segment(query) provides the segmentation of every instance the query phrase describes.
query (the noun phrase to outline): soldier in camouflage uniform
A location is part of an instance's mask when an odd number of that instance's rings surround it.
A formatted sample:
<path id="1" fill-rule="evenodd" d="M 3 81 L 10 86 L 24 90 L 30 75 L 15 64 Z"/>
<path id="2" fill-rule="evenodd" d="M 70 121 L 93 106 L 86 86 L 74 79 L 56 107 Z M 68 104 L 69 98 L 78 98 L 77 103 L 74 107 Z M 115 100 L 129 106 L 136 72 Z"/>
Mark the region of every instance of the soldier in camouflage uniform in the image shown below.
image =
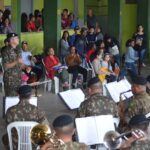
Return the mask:
<path id="1" fill-rule="evenodd" d="M 74 126 L 74 120 L 68 115 L 62 115 L 58 117 L 54 120 L 53 125 L 57 137 L 62 144 L 57 148 L 53 148 L 55 147 L 51 145 L 53 144 L 49 142 L 44 145 L 41 149 L 42 150 L 48 150 L 49 147 L 50 149 L 51 150 L 57 150 L 55 149 L 60 150 L 89 150 L 89 149 L 86 145 L 81 143 L 75 142 L 72 141 L 72 137 L 75 131 Z"/>
<path id="2" fill-rule="evenodd" d="M 134 116 L 130 121 L 129 124 L 132 130 L 140 129 L 141 130 L 145 133 L 144 137 L 142 137 L 137 140 L 133 143 L 131 144 L 131 148 L 129 149 L 134 150 L 150 150 L 150 140 L 149 142 L 147 135 L 148 137 L 148 132 L 149 120 L 144 116 L 146 115 L 138 115 Z"/>
<path id="3" fill-rule="evenodd" d="M 22 86 L 21 86 L 18 91 L 20 100 L 20 102 L 16 105 L 8 109 L 6 114 L 5 119 L 7 125 L 15 121 L 33 121 L 38 122 L 44 124 L 49 124 L 47 118 L 45 116 L 44 112 L 42 111 L 37 107 L 29 103 L 29 99 L 31 98 L 32 94 L 32 88 L 30 86 L 26 85 Z M 18 149 L 17 148 L 17 144 L 18 138 L 16 137 L 16 133 L 14 130 L 13 132 L 14 150 Z M 8 145 L 7 140 L 7 136 L 6 134 L 3 138 L 3 142 L 6 147 Z"/>
<path id="4" fill-rule="evenodd" d="M 96 77 L 95 77 L 90 80 L 89 79 L 88 86 L 88 90 L 90 97 L 88 99 L 81 103 L 81 104 L 77 112 L 77 116 L 75 117 L 84 117 L 98 115 L 103 115 L 112 114 L 112 115 L 117 117 L 118 116 L 117 109 L 117 105 L 110 99 L 108 97 L 102 96 L 102 86 L 98 78 Z"/>
<path id="5" fill-rule="evenodd" d="M 2 52 L 2 61 L 4 69 L 4 79 L 3 77 L 4 82 L 5 96 L 16 96 L 17 94 L 17 92 L 16 92 L 18 88 L 21 84 L 21 66 L 22 62 L 21 53 L 21 49 L 20 51 L 17 47 L 19 43 L 19 40 L 17 34 L 13 33 L 11 33 L 7 35 L 7 38 L 9 45 L 4 48 Z"/>
<path id="6" fill-rule="evenodd" d="M 120 118 L 120 122 L 118 131 L 122 133 L 128 131 L 129 129 L 128 124 L 130 119 L 137 114 L 143 114 L 145 115 L 149 113 L 150 111 L 150 97 L 146 92 L 146 79 L 140 76 L 135 76 L 133 80 L 132 91 L 134 95 L 133 98 L 126 103 L 125 101 L 121 101 L 118 105 Z"/>

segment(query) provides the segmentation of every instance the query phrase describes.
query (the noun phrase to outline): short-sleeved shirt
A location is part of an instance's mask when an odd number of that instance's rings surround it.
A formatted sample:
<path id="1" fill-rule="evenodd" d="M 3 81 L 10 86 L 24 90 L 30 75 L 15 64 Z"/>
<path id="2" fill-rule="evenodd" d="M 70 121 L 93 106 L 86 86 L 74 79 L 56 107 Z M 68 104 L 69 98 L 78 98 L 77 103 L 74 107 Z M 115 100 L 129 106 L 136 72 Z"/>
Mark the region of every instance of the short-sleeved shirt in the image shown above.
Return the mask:
<path id="1" fill-rule="evenodd" d="M 31 52 L 27 51 L 22 51 L 22 55 L 23 63 L 24 64 L 28 66 L 31 66 L 31 62 L 29 58 L 29 56 L 32 56 Z"/>

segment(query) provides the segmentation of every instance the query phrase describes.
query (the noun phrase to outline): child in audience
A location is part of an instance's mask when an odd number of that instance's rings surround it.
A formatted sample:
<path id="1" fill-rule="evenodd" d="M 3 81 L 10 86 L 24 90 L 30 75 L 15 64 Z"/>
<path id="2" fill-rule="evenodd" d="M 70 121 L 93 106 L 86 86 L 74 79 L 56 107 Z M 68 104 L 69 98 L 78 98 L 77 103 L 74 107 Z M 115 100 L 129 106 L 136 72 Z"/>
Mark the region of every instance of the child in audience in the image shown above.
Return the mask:
<path id="1" fill-rule="evenodd" d="M 110 54 L 106 53 L 104 56 L 104 58 L 101 64 L 100 72 L 101 70 L 103 73 L 104 74 L 100 74 L 99 77 L 99 79 L 103 82 L 106 78 L 107 82 L 107 83 L 112 82 L 116 80 L 116 76 L 112 69 L 112 67 L 110 61 Z"/>
<path id="2" fill-rule="evenodd" d="M 10 18 L 5 18 L 5 20 L 3 22 L 2 33 L 6 34 L 11 33 L 15 32 L 14 31 L 14 30 L 9 19 Z"/>
<path id="3" fill-rule="evenodd" d="M 29 32 L 33 32 L 37 31 L 36 24 L 35 23 L 35 19 L 34 15 L 30 14 L 29 17 L 29 21 L 28 21 L 26 26 L 27 28 L 28 33 Z"/>

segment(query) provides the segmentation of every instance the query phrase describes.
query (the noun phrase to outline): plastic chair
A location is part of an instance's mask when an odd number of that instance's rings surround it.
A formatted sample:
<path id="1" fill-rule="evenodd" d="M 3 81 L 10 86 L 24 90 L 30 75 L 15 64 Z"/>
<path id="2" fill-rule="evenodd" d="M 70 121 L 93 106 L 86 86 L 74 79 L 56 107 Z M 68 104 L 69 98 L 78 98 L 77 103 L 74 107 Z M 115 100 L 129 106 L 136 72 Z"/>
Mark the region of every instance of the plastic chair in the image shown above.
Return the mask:
<path id="1" fill-rule="evenodd" d="M 47 84 L 46 83 L 44 88 L 46 92 L 46 87 L 48 87 L 48 91 L 51 91 L 52 87 L 52 80 L 48 78 L 48 71 L 46 69 L 45 64 L 43 58 L 42 61 L 45 71 L 45 81 L 49 80 L 49 82 Z M 55 94 L 59 93 L 59 78 L 55 76 L 54 79 L 55 93 Z"/>
<path id="2" fill-rule="evenodd" d="M 9 141 L 10 150 L 13 150 L 12 135 L 11 130 L 13 129 L 11 128 L 16 128 L 18 136 L 18 150 L 32 150 L 32 145 L 30 137 L 30 131 L 32 127 L 38 124 L 37 122 L 27 121 L 19 121 L 11 123 L 7 126 L 7 130 Z"/>

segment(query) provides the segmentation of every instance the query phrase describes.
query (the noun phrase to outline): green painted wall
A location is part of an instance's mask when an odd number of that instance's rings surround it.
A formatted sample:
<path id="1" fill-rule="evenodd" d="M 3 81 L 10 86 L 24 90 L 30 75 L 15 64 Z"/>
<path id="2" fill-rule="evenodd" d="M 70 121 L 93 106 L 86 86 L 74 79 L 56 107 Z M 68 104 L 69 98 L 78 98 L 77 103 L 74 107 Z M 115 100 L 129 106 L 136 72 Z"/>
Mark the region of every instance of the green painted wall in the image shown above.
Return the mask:
<path id="1" fill-rule="evenodd" d="M 33 10 L 37 9 L 42 10 L 43 6 L 43 0 L 33 0 Z"/>
<path id="2" fill-rule="evenodd" d="M 122 12 L 121 10 L 122 18 L 122 31 L 121 46 L 122 52 L 125 52 L 126 49 L 125 44 L 128 39 L 132 37 L 134 32 L 135 32 L 137 24 L 137 4 L 126 4 L 124 3 L 122 7 Z"/>
<path id="3" fill-rule="evenodd" d="M 11 4 L 11 0 L 4 0 L 4 6 L 10 6 Z"/>
<path id="4" fill-rule="evenodd" d="M 61 10 L 62 10 L 66 8 L 71 12 L 73 12 L 74 8 L 73 4 L 73 0 L 61 0 Z"/>

